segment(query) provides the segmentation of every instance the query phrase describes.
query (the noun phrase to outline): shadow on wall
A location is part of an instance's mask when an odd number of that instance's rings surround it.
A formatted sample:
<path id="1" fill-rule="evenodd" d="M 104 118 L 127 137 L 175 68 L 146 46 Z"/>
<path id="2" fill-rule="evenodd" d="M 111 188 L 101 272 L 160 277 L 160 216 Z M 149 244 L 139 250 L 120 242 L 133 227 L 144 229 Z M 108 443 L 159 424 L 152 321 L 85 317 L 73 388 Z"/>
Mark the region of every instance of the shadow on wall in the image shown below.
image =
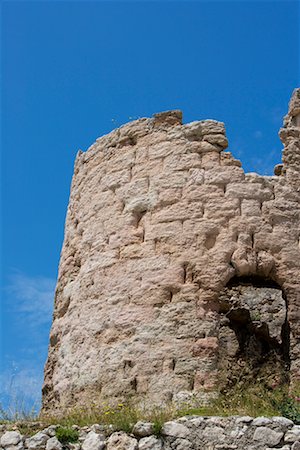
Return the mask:
<path id="1" fill-rule="evenodd" d="M 271 280 L 258 277 L 234 277 L 221 292 L 219 299 L 220 305 L 219 356 L 218 362 L 222 389 L 227 389 L 239 383 L 245 384 L 259 381 L 265 383 L 266 387 L 273 388 L 289 381 L 289 369 L 290 365 L 289 348 L 289 324 L 287 320 L 287 301 L 283 292 L 278 284 Z"/>

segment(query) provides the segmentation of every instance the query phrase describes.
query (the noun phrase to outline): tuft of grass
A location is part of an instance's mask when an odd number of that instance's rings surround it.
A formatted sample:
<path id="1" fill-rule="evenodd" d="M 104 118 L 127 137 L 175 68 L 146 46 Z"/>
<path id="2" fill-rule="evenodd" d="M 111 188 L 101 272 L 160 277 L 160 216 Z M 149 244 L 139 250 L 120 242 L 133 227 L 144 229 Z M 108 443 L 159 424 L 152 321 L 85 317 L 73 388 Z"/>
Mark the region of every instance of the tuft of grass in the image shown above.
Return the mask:
<path id="1" fill-rule="evenodd" d="M 262 385 L 256 384 L 251 384 L 243 387 L 238 385 L 220 394 L 218 398 L 211 405 L 217 414 L 226 416 L 231 415 L 249 415 L 253 417 L 258 416 L 271 416 L 278 415 L 277 403 L 280 403 L 282 396 L 281 390 L 271 391 Z"/>
<path id="2" fill-rule="evenodd" d="M 99 423 L 110 426 L 116 431 L 123 431 L 127 433 L 131 433 L 134 425 L 139 419 L 139 411 L 135 408 L 130 405 L 125 405 L 121 403 L 115 408 L 107 408 L 106 411 L 102 411 L 101 417 L 99 417 L 100 421 Z"/>
<path id="3" fill-rule="evenodd" d="M 77 442 L 79 438 L 79 433 L 77 430 L 67 427 L 58 427 L 57 429 L 56 427 L 55 433 L 57 438 L 62 444 L 73 443 Z"/>
<path id="4" fill-rule="evenodd" d="M 286 389 L 279 401 L 275 404 L 280 413 L 282 415 L 293 421 L 295 424 L 300 425 L 300 382 L 296 382 L 293 386 L 289 393 L 287 389 Z"/>
<path id="5" fill-rule="evenodd" d="M 64 416 L 46 417 L 43 419 L 50 424 L 57 424 L 66 427 L 70 427 L 73 425 L 77 425 L 80 427 L 91 425 L 96 423 L 103 425 L 108 431 L 124 431 L 128 433 L 131 433 L 133 427 L 140 417 L 140 413 L 138 409 L 129 404 L 127 405 L 121 403 L 114 407 L 104 404 L 101 406 L 92 405 L 88 407 L 75 408 L 68 411 Z"/>
<path id="6" fill-rule="evenodd" d="M 165 422 L 177 416 L 176 415 L 174 406 L 152 408 L 151 410 L 136 406 L 129 399 L 128 403 L 120 403 L 115 406 L 110 406 L 103 404 L 100 406 L 92 405 L 87 408 L 75 408 L 69 411 L 64 416 L 48 417 L 42 419 L 49 424 L 55 424 L 70 428 L 73 424 L 81 427 L 91 425 L 96 423 L 104 426 L 104 431 L 108 434 L 114 431 L 124 431 L 128 433 L 132 432 L 133 427 L 138 420 L 147 421 L 153 423 L 154 428 L 154 432 L 158 437 Z"/>
<path id="7" fill-rule="evenodd" d="M 10 404 L 5 408 L 0 402 L 0 423 L 12 422 L 23 421 L 28 421 L 26 422 L 38 420 L 38 413 L 36 405 L 28 406 L 24 400 L 20 399 L 14 399 L 14 401 L 11 400 Z"/>
<path id="8" fill-rule="evenodd" d="M 175 418 L 173 417 L 176 417 L 176 408 L 171 404 L 167 406 L 163 408 L 164 407 L 156 407 L 151 410 L 152 411 L 145 412 L 145 416 L 142 420 L 147 420 L 153 424 L 153 432 L 156 437 L 160 437 L 162 432 L 162 430 L 164 423 Z"/>

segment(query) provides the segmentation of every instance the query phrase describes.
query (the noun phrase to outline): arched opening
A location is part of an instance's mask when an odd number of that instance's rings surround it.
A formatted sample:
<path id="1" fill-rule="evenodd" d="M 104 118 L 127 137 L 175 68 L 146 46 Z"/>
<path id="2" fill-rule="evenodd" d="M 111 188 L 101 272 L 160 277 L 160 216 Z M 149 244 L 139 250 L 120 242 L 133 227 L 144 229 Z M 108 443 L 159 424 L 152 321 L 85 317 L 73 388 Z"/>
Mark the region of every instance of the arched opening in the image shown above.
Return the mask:
<path id="1" fill-rule="evenodd" d="M 219 301 L 220 307 L 219 352 L 218 362 L 220 375 L 221 387 L 228 389 L 238 383 L 250 383 L 258 380 L 263 382 L 268 387 L 273 388 L 289 382 L 289 368 L 290 364 L 289 351 L 289 325 L 287 319 L 287 300 L 282 290 L 278 284 L 271 280 L 258 277 L 234 277 L 227 285 L 220 294 Z"/>

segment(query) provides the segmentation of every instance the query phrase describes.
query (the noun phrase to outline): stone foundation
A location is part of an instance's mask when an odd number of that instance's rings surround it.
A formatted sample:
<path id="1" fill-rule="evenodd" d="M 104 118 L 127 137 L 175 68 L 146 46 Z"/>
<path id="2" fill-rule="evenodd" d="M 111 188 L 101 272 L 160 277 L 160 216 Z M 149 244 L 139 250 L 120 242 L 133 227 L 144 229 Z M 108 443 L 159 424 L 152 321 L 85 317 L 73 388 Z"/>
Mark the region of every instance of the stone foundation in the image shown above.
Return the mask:
<path id="1" fill-rule="evenodd" d="M 129 435 L 123 432 L 112 432 L 99 425 L 81 428 L 74 426 L 79 432 L 79 442 L 62 446 L 55 436 L 55 426 L 51 426 L 30 437 L 22 436 L 17 430 L 5 432 L 3 425 L 0 440 L 1 450 L 61 450 L 65 449 L 82 450 L 209 450 L 300 450 L 300 426 L 283 417 L 268 418 L 264 417 L 253 418 L 249 417 L 206 417 L 192 416 L 165 423 L 161 432 L 161 436 L 157 437 L 153 434 L 153 424 L 145 422 L 138 422 L 133 428 L 133 433 Z"/>

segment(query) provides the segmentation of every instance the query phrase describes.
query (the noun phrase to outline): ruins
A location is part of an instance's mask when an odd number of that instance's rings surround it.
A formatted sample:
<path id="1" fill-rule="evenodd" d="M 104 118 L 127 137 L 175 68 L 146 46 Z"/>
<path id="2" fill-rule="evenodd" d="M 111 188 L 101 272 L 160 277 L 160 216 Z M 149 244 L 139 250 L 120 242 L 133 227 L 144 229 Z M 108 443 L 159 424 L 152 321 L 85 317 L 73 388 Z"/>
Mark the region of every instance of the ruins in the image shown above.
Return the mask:
<path id="1" fill-rule="evenodd" d="M 55 305 L 43 391 L 43 412 L 89 403 L 99 404 L 106 399 L 119 401 L 130 397 L 150 405 L 196 398 L 204 401 L 221 384 L 231 386 L 243 378 L 260 377 L 272 385 L 283 382 L 292 383 L 300 379 L 300 240 L 300 89 L 295 89 L 279 135 L 284 147 L 282 162 L 275 167 L 274 176 L 261 176 L 255 173 L 244 173 L 240 162 L 225 150 L 228 144 L 223 123 L 211 119 L 182 124 L 182 112 L 176 110 L 161 113 L 129 123 L 100 138 L 84 153 L 77 154 L 66 221 L 55 299 Z"/>

